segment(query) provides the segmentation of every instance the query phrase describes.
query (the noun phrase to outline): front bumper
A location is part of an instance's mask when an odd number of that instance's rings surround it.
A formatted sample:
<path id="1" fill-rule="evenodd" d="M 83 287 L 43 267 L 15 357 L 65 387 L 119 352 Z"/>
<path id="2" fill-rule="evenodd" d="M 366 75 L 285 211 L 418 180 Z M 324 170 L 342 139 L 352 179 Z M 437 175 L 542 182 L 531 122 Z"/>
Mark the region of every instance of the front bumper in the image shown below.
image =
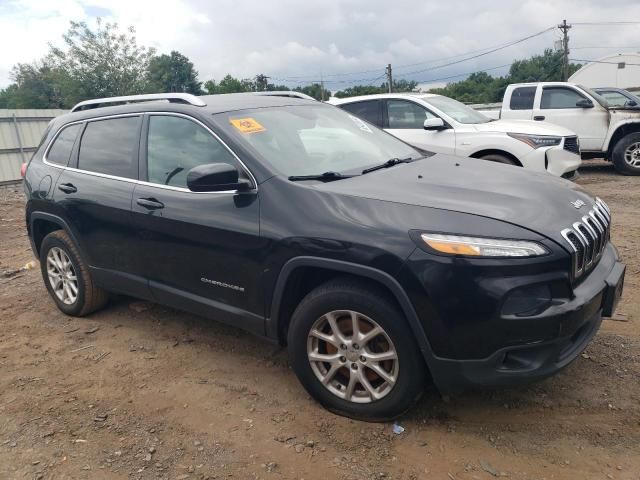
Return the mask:
<path id="1" fill-rule="evenodd" d="M 429 338 L 432 347 L 436 347 L 432 356 L 427 359 L 435 384 L 442 393 L 449 394 L 476 387 L 492 387 L 526 383 L 551 376 L 574 360 L 584 349 L 598 331 L 603 316 L 612 315 L 622 291 L 625 269 L 619 261 L 615 247 L 609 243 L 598 265 L 581 283 L 573 288 L 568 298 L 556 301 L 539 315 L 525 317 L 504 317 L 499 314 L 490 321 L 477 320 L 483 327 L 484 335 L 480 333 L 481 329 L 475 330 L 472 335 L 457 336 L 455 342 L 467 345 L 455 345 L 458 349 L 466 347 L 470 352 L 477 351 L 488 344 L 492 345 L 489 354 L 482 357 L 457 355 L 453 357 L 437 356 L 437 339 Z M 454 331 L 450 331 L 448 337 L 456 336 Z M 427 336 L 431 333 L 425 324 Z M 502 343 L 494 342 L 497 337 Z M 513 341 L 519 337 L 523 341 Z"/>
<path id="2" fill-rule="evenodd" d="M 545 153 L 546 157 L 546 168 L 547 172 L 557 176 L 562 176 L 566 178 L 571 177 L 574 172 L 581 166 L 582 162 L 580 155 L 574 153 L 565 149 L 561 146 L 548 148 Z"/>

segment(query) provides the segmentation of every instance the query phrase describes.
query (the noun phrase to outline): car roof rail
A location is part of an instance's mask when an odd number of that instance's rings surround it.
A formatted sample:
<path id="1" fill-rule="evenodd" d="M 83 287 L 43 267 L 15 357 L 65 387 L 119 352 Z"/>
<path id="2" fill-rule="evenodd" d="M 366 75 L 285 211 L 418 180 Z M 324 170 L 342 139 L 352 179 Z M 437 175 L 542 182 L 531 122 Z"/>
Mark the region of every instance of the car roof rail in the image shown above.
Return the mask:
<path id="1" fill-rule="evenodd" d="M 86 100 L 78 103 L 71 109 L 71 112 L 79 111 L 108 106 L 120 103 L 130 103 L 152 101 L 158 101 L 165 100 L 172 103 L 180 103 L 203 107 L 207 104 L 196 96 L 188 93 L 160 93 L 158 94 L 147 94 L 112 97 L 97 99 Z"/>
<path id="2" fill-rule="evenodd" d="M 286 91 L 266 91 L 252 92 L 253 94 L 265 96 L 271 96 L 284 97 L 297 98 L 311 100 L 317 100 L 309 95 L 305 94 L 301 92 L 293 91 Z"/>

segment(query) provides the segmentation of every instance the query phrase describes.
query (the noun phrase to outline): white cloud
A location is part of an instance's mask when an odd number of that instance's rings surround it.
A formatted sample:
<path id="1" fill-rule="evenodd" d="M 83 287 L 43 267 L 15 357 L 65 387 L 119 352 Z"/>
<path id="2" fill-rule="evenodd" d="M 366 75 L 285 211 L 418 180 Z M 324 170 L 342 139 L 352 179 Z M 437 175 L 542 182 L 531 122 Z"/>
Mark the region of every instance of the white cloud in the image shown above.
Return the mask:
<path id="1" fill-rule="evenodd" d="M 201 79 L 220 78 L 227 73 L 244 78 L 261 72 L 276 78 L 303 77 L 316 80 L 322 74 L 332 89 L 341 88 L 353 79 L 368 80 L 382 76 L 387 63 L 393 63 L 396 79 L 409 72 L 424 70 L 410 77 L 425 83 L 454 75 L 510 63 L 514 58 L 525 58 L 552 46 L 559 33 L 554 31 L 510 48 L 447 68 L 428 70 L 454 56 L 493 45 L 499 45 L 559 23 L 564 18 L 574 22 L 635 19 L 640 17 L 640 3 L 632 0 L 527 0 L 520 2 L 500 0 L 438 2 L 434 1 L 398 0 L 392 3 L 380 0 L 334 0 L 330 2 L 302 2 L 296 0 L 225 2 L 205 0 L 174 0 L 169 4 L 151 0 L 11 0 L 0 4 L 0 45 L 4 46 L 0 60 L 0 86 L 7 86 L 10 67 L 18 62 L 29 62 L 44 56 L 49 41 L 59 45 L 70 20 L 91 21 L 98 14 L 125 27 L 134 25 L 139 42 L 163 52 L 177 50 L 188 56 L 199 70 Z M 572 46 L 608 45 L 639 46 L 636 27 L 576 27 L 570 33 Z M 573 56 L 596 58 L 609 51 L 599 50 L 574 50 Z M 341 77 L 332 74 L 366 71 Z"/>

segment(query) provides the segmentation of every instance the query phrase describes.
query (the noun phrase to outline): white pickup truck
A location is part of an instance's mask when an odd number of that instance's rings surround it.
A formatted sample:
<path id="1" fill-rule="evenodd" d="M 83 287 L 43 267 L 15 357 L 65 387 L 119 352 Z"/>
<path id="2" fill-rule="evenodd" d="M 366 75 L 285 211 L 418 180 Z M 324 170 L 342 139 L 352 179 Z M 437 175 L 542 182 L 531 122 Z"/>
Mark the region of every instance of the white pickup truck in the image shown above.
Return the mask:
<path id="1" fill-rule="evenodd" d="M 577 133 L 579 138 L 582 159 L 603 158 L 612 161 L 617 171 L 627 175 L 640 175 L 640 108 L 627 106 L 617 107 L 610 106 L 605 99 L 594 91 L 576 84 L 564 82 L 539 82 L 535 83 L 512 84 L 507 87 L 500 112 L 484 110 L 484 114 L 494 118 L 507 119 L 525 119 L 551 123 L 563 126 Z"/>

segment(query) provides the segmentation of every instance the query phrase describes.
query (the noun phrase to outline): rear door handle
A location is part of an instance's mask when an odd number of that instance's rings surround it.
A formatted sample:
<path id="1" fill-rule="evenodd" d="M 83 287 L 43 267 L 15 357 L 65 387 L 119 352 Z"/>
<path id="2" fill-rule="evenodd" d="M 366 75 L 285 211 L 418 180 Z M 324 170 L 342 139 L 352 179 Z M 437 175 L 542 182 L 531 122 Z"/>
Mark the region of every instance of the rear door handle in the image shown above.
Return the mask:
<path id="1" fill-rule="evenodd" d="M 136 202 L 139 205 L 149 210 L 155 210 L 164 208 L 164 204 L 160 201 L 154 198 L 138 198 Z"/>
<path id="2" fill-rule="evenodd" d="M 68 194 L 77 192 L 77 189 L 73 184 L 69 183 L 63 183 L 58 186 L 58 189 L 65 193 L 69 193 Z"/>
<path id="3" fill-rule="evenodd" d="M 545 120 L 545 116 L 535 116 L 532 118 L 536 121 L 543 121 Z"/>

